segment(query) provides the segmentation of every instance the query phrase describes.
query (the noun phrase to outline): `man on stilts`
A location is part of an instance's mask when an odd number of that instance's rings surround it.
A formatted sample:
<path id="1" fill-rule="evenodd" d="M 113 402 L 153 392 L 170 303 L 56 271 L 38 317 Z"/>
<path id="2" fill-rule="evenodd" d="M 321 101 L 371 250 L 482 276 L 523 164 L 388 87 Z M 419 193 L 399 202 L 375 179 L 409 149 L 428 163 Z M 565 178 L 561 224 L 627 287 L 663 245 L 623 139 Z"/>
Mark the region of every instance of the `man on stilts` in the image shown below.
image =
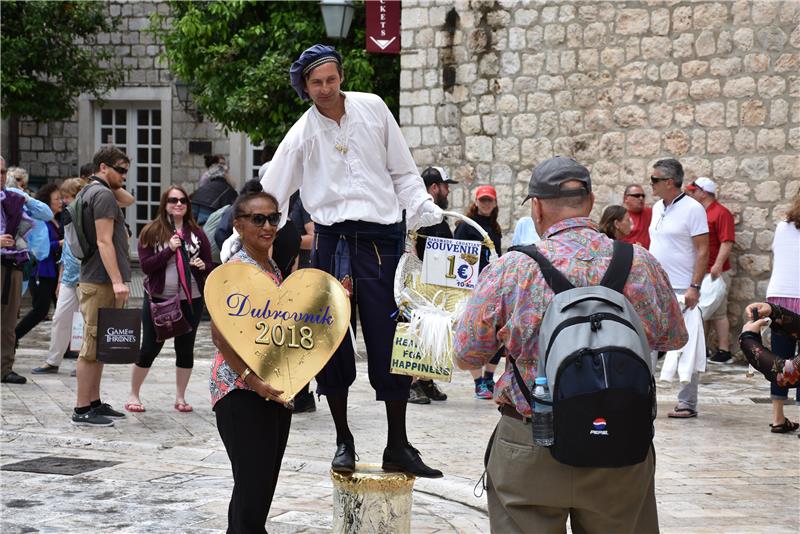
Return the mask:
<path id="1" fill-rule="evenodd" d="M 279 146 L 262 181 L 265 190 L 276 196 L 285 223 L 290 195 L 300 187 L 302 203 L 314 221 L 313 266 L 336 276 L 351 293 L 353 308 L 351 323 L 355 329 L 356 312 L 360 316 L 368 357 L 369 378 L 378 400 L 385 401 L 388 427 L 387 445 L 383 455 L 383 469 L 405 472 L 421 477 L 441 477 L 442 473 L 425 465 L 416 449 L 408 443 L 405 422 L 411 377 L 390 374 L 389 370 L 395 326 L 393 284 L 396 267 L 403 251 L 406 223 L 411 228 L 436 224 L 442 220 L 442 211 L 428 194 L 398 125 L 381 98 L 372 94 L 340 91 L 344 79 L 340 55 L 333 47 L 314 44 L 290 68 L 291 85 L 302 98 L 313 100 L 313 106 L 295 123 Z M 349 337 L 345 339 L 317 377 L 318 394 L 326 396 L 335 423 L 337 447 L 331 468 L 339 472 L 354 472 L 356 456 L 354 439 L 347 422 L 347 395 L 356 375 L 354 348 Z"/>

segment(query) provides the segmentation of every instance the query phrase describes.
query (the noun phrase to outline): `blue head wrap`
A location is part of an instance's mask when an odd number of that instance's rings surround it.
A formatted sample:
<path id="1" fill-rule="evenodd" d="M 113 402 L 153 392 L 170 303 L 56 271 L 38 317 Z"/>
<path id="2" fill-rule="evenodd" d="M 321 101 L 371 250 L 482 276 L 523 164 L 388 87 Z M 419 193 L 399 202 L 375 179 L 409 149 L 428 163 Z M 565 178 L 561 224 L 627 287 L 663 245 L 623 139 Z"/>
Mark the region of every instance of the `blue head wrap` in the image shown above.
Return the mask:
<path id="1" fill-rule="evenodd" d="M 317 44 L 305 50 L 295 62 L 290 66 L 290 75 L 291 85 L 300 97 L 304 100 L 308 100 L 309 97 L 305 90 L 305 75 L 315 68 L 325 63 L 335 62 L 341 67 L 342 59 L 341 54 L 334 48 L 330 46 Z"/>

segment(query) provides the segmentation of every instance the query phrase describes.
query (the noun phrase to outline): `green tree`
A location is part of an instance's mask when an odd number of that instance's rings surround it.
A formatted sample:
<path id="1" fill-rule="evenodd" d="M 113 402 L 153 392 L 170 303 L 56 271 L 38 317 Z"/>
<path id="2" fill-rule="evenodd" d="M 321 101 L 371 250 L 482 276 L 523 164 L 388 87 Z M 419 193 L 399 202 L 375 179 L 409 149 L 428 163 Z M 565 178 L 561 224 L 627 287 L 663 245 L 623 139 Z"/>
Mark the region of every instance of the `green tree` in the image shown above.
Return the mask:
<path id="1" fill-rule="evenodd" d="M 121 68 L 103 68 L 103 63 L 112 64 L 112 50 L 95 46 L 97 33 L 112 31 L 114 22 L 109 16 L 105 3 L 77 1 L 52 2 L 48 1 L 2 1 L 0 25 L 0 46 L 2 50 L 2 77 L 0 85 L 3 116 L 29 117 L 37 121 L 65 120 L 76 110 L 78 96 L 85 92 L 98 98 L 122 81 L 123 75 Z"/>
<path id="2" fill-rule="evenodd" d="M 246 132 L 255 143 L 263 142 L 275 148 L 291 126 L 308 107 L 296 94 L 289 84 L 289 67 L 302 51 L 316 43 L 326 43 L 325 31 L 318 3 L 298 1 L 280 2 L 262 2 L 249 0 L 198 2 L 173 1 L 170 16 L 154 15 L 152 28 L 165 48 L 165 54 L 173 73 L 191 86 L 192 96 L 199 111 L 227 129 Z M 399 56 L 368 54 L 364 51 L 365 35 L 365 15 L 363 3 L 358 3 L 349 38 L 331 43 L 344 55 L 345 89 L 379 93 L 395 113 L 398 105 Z"/>

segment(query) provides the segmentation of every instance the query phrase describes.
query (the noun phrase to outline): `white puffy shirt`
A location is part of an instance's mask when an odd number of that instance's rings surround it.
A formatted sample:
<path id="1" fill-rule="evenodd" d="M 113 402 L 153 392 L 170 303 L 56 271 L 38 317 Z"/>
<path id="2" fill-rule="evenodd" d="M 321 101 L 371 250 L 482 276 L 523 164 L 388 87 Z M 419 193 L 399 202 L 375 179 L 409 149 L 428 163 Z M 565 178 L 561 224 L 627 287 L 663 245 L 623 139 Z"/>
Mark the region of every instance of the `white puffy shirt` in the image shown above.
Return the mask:
<path id="1" fill-rule="evenodd" d="M 779 297 L 800 298 L 800 230 L 795 227 L 794 223 L 783 221 L 777 224 L 772 245 L 773 257 L 773 267 L 766 293 L 766 297 Z"/>
<path id="2" fill-rule="evenodd" d="M 281 226 L 286 222 L 289 198 L 299 187 L 303 205 L 315 223 L 327 225 L 349 220 L 386 224 L 398 223 L 402 218 L 402 210 L 406 209 L 409 227 L 415 227 L 419 207 L 430 198 L 397 123 L 382 99 L 376 95 L 356 92 L 345 92 L 345 113 L 339 123 L 322 115 L 314 105 L 293 125 L 279 146 L 261 182 L 265 190 L 277 197 L 282 215 Z"/>

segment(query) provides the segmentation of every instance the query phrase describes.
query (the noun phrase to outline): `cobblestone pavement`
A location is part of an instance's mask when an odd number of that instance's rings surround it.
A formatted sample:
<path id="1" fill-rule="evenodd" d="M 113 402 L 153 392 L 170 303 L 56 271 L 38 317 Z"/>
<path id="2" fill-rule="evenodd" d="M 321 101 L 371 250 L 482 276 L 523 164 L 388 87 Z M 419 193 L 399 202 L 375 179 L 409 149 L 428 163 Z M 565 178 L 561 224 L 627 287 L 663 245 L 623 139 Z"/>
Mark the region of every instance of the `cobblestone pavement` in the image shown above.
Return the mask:
<path id="1" fill-rule="evenodd" d="M 92 429 L 71 426 L 69 416 L 75 400 L 75 379 L 68 377 L 75 360 L 65 360 L 58 375 L 31 375 L 29 370 L 43 361 L 50 323 L 41 324 L 22 341 L 15 369 L 30 380 L 25 386 L 2 385 L 2 431 L 0 435 L 0 462 L 4 467 L 25 460 L 35 460 L 33 470 L 44 465 L 46 456 L 112 461 L 116 463 L 75 476 L 5 470 L 1 471 L 2 532 L 222 532 L 226 526 L 227 503 L 232 484 L 228 461 L 210 409 L 207 381 L 212 351 L 208 323 L 201 323 L 195 369 L 188 396 L 196 411 L 186 414 L 174 411 L 173 351 L 167 344 L 144 385 L 142 397 L 148 412 L 129 416 L 112 428 Z M 659 416 L 656 423 L 657 474 L 656 487 L 661 527 L 664 532 L 799 532 L 800 443 L 795 434 L 779 435 L 769 433 L 768 385 L 763 380 L 746 378 L 744 366 L 718 366 L 702 377 L 699 418 L 673 421 L 664 415 L 673 405 L 678 385 L 659 383 Z M 474 497 L 473 490 L 481 475 L 484 446 L 499 416 L 491 402 L 474 399 L 468 373 L 457 372 L 451 384 L 444 385 L 449 400 L 425 406 L 409 405 L 408 418 L 409 436 L 429 464 L 446 472 L 441 480 L 418 480 L 415 485 L 412 531 L 416 533 L 461 532 L 489 532 L 485 497 Z M 331 524 L 332 488 L 327 469 L 334 450 L 334 429 L 324 400 L 316 413 L 295 415 L 268 526 L 270 533 L 328 532 Z M 367 382 L 365 362 L 358 362 L 359 377 L 350 394 L 350 419 L 361 461 L 379 463 L 385 440 L 385 415 Z M 120 409 L 126 397 L 130 372 L 128 366 L 107 366 L 102 383 L 103 399 Z M 787 405 L 787 416 L 797 419 L 797 407 Z"/>

